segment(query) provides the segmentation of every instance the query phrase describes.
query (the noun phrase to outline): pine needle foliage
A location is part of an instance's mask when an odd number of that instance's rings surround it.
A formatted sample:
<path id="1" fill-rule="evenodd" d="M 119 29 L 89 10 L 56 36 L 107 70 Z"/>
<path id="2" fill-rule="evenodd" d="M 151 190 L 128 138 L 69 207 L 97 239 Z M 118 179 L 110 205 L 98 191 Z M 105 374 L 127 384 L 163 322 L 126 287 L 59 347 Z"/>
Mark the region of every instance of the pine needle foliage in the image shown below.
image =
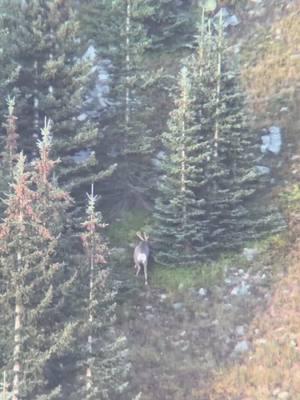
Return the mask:
<path id="1" fill-rule="evenodd" d="M 17 101 L 16 112 L 20 133 L 20 145 L 31 158 L 35 156 L 35 151 L 32 147 L 32 143 L 39 135 L 45 116 L 53 121 L 54 146 L 53 151 L 62 160 L 56 172 L 60 182 L 69 190 L 93 181 L 97 181 L 102 175 L 98 173 L 100 167 L 96 168 L 97 161 L 93 151 L 99 139 L 99 133 L 95 126 L 88 122 L 78 120 L 78 116 L 82 113 L 86 94 L 92 77 L 90 62 L 82 59 L 83 49 L 81 45 L 79 24 L 74 7 L 74 2 L 70 0 L 58 1 L 13 1 L 8 3 L 0 2 L 0 12 L 4 9 L 7 16 L 5 20 L 5 26 L 8 31 L 7 46 L 11 49 L 5 61 L 12 64 L 18 73 L 14 75 L 14 79 L 7 80 L 5 92 L 16 95 Z M 79 163 L 73 156 L 84 148 L 90 156 Z"/>
<path id="2" fill-rule="evenodd" d="M 1 160 L 0 167 L 1 165 L 0 176 L 0 193 L 9 193 L 9 185 L 12 181 L 13 172 L 13 168 L 16 162 L 17 152 L 17 146 L 18 136 L 16 123 L 17 119 L 15 115 L 15 99 L 8 97 L 6 102 L 7 104 L 7 109 L 6 120 L 3 125 L 5 132 L 3 139 L 3 150 L 1 154 Z M 3 212 L 4 205 L 3 203 L 1 208 Z"/>
<path id="3" fill-rule="evenodd" d="M 116 311 L 115 292 L 110 281 L 110 273 L 107 263 L 108 249 L 101 230 L 106 226 L 102 221 L 102 214 L 95 209 L 97 198 L 93 193 L 94 189 L 92 185 L 92 192 L 88 196 L 88 204 L 86 210 L 86 219 L 82 224 L 84 231 L 81 236 L 84 252 L 85 281 L 84 322 L 82 339 L 86 344 L 83 351 L 85 379 L 81 391 L 84 398 L 88 400 L 100 400 L 114 399 L 124 395 L 127 384 L 127 376 L 129 364 L 126 358 L 127 351 L 125 337 L 117 335 L 115 329 Z"/>
<path id="4" fill-rule="evenodd" d="M 118 167 L 114 175 L 105 188 L 106 199 L 112 200 L 122 208 L 136 205 L 145 206 L 153 196 L 151 192 L 154 185 L 153 168 L 151 160 L 155 151 L 154 144 L 154 135 L 152 126 L 154 106 L 151 97 L 151 91 L 157 79 L 156 75 L 147 69 L 146 58 L 146 52 L 150 49 L 151 41 L 144 21 L 154 13 L 155 7 L 152 1 L 132 0 L 103 0 L 91 2 L 83 8 L 82 24 L 85 35 L 94 42 L 99 55 L 108 58 L 111 62 L 113 67 L 111 73 L 112 81 L 109 99 L 111 106 L 104 117 L 104 124 L 109 125 L 105 139 L 106 157 L 108 157 L 108 164 L 117 163 Z"/>
<path id="5" fill-rule="evenodd" d="M 203 39 L 199 39 L 203 45 L 201 51 L 208 65 L 204 65 L 204 58 L 202 58 L 201 76 L 197 77 L 195 85 L 199 82 L 207 89 L 201 92 L 201 97 L 205 99 L 203 106 L 209 118 L 207 128 L 209 132 L 211 144 L 211 155 L 207 170 L 212 182 L 207 198 L 210 205 L 209 213 L 211 232 L 211 242 L 215 241 L 220 249 L 237 248 L 243 245 L 246 241 L 260 236 L 262 232 L 282 230 L 282 222 L 277 212 L 272 216 L 263 210 L 255 210 L 253 206 L 256 197 L 262 189 L 264 183 L 257 167 L 260 163 L 262 158 L 259 149 L 258 135 L 252 130 L 246 105 L 245 94 L 241 84 L 239 71 L 232 61 L 232 55 L 223 32 L 223 25 L 221 18 L 213 35 L 208 24 L 204 25 Z"/>
<path id="6" fill-rule="evenodd" d="M 165 264 L 187 265 L 195 263 L 202 259 L 207 248 L 208 222 L 206 215 L 207 211 L 207 205 L 205 200 L 196 195 L 196 188 L 205 188 L 207 184 L 203 169 L 206 163 L 209 149 L 205 140 L 201 135 L 201 127 L 196 118 L 197 109 L 193 94 L 190 73 L 185 65 L 180 72 L 178 90 L 174 98 L 175 108 L 170 115 L 168 126 L 169 130 L 163 134 L 163 141 L 166 151 L 166 157 L 162 164 L 162 177 L 158 185 L 159 195 L 155 207 L 155 234 L 157 251 L 156 256 L 158 262 Z"/>
<path id="7" fill-rule="evenodd" d="M 222 18 L 216 26 L 206 20 L 203 12 L 199 29 L 197 50 L 186 62 L 186 66 L 181 72 L 178 84 L 179 89 L 174 98 L 175 109 L 170 115 L 167 132 L 162 135 L 167 157 L 162 161 L 162 177 L 158 186 L 158 196 L 155 207 L 155 216 L 154 232 L 157 250 L 156 258 L 159 263 L 172 265 L 187 265 L 197 262 L 205 257 L 211 257 L 218 251 L 240 247 L 248 240 L 259 237 L 265 232 L 279 232 L 284 224 L 278 212 L 271 214 L 262 210 L 255 210 L 253 206 L 263 182 L 257 166 L 261 159 L 257 136 L 251 129 L 247 112 L 244 92 L 240 84 L 239 72 L 232 62 L 230 52 L 224 36 Z"/>
<path id="8" fill-rule="evenodd" d="M 0 227 L 1 252 L 0 256 L 1 296 L 1 324 L 7 328 L 6 347 L 7 358 L 5 368 L 8 372 L 8 378 L 12 385 L 12 392 L 16 399 L 59 399 L 61 395 L 61 376 L 57 373 L 60 367 L 60 361 L 72 345 L 76 324 L 65 319 L 64 299 L 74 279 L 65 279 L 63 264 L 55 257 L 59 246 L 58 231 L 49 221 L 58 213 L 59 207 L 56 203 L 60 204 L 60 219 L 63 220 L 62 214 L 68 202 L 68 194 L 56 198 L 51 186 L 47 181 L 50 177 L 50 172 L 54 164 L 48 157 L 49 153 L 44 149 L 50 149 L 51 145 L 48 128 L 44 127 L 42 140 L 39 144 L 41 159 L 37 164 L 36 173 L 26 172 L 26 157 L 21 152 L 14 170 L 12 188 L 6 201 L 7 207 L 4 220 Z"/>

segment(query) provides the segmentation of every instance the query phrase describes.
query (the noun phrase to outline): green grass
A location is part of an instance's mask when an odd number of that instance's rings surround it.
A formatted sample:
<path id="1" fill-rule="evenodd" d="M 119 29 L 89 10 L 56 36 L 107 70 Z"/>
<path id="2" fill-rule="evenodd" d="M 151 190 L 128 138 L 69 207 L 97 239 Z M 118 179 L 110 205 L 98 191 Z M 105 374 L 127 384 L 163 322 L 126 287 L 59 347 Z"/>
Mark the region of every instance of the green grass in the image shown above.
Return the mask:
<path id="1" fill-rule="evenodd" d="M 298 212 L 300 208 L 300 186 L 299 184 L 295 184 L 292 186 L 287 190 L 280 194 L 280 198 L 282 205 L 282 206 L 286 207 L 287 206 L 290 211 L 293 211 Z"/>
<path id="2" fill-rule="evenodd" d="M 180 288 L 184 288 L 203 287 L 208 288 L 223 280 L 226 267 L 224 260 L 220 260 L 219 262 L 207 264 L 203 264 L 198 266 L 186 267 L 181 266 L 179 267 L 165 267 L 157 265 L 153 268 L 153 272 L 151 278 L 152 286 L 163 288 L 172 292 L 176 291 Z"/>
<path id="3" fill-rule="evenodd" d="M 273 249 L 280 249 L 284 248 L 287 244 L 288 242 L 287 233 L 288 232 L 284 231 L 279 233 L 266 235 L 265 237 L 260 239 L 261 240 L 255 240 L 247 242 L 246 242 L 244 247 L 251 248 L 255 248 L 260 251 L 259 252 L 261 256 Z"/>

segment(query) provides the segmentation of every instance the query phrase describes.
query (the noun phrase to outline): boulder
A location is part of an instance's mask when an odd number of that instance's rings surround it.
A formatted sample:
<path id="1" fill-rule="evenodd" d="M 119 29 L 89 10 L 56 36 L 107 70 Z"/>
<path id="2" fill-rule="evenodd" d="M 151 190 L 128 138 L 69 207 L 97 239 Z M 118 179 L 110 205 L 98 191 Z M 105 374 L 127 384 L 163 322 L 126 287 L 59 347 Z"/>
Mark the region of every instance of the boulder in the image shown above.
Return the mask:
<path id="1" fill-rule="evenodd" d="M 264 154 L 268 152 L 278 155 L 281 151 L 282 147 L 282 137 L 281 128 L 280 128 L 276 126 L 273 126 L 268 129 L 268 133 L 267 134 L 262 136 L 261 139 L 262 139 L 261 152 Z"/>

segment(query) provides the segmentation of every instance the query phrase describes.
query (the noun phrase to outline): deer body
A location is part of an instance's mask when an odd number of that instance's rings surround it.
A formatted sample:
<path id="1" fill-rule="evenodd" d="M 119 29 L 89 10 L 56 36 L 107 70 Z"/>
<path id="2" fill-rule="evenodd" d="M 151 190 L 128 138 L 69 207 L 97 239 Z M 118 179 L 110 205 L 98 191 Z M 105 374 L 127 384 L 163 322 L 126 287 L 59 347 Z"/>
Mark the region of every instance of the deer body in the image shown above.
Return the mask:
<path id="1" fill-rule="evenodd" d="M 137 234 L 137 235 L 141 241 L 140 242 L 135 248 L 134 253 L 134 266 L 137 271 L 135 276 L 138 276 L 141 269 L 141 267 L 143 267 L 145 280 L 145 285 L 148 285 L 148 280 L 147 271 L 148 261 L 150 253 L 150 248 L 148 242 L 148 238 L 144 233 L 144 236 Z"/>

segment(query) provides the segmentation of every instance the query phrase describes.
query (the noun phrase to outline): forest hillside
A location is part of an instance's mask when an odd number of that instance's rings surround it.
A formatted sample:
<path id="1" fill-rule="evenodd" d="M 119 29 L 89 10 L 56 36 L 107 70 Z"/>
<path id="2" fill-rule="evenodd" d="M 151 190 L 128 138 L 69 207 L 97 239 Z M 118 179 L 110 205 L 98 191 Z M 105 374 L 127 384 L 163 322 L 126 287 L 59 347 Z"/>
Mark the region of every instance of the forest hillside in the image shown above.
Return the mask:
<path id="1" fill-rule="evenodd" d="M 300 6 L 298 0 L 0 0 L 0 118 L 1 122 L 0 181 L 0 400 L 250 400 L 300 400 L 299 230 L 300 172 L 299 156 Z"/>

